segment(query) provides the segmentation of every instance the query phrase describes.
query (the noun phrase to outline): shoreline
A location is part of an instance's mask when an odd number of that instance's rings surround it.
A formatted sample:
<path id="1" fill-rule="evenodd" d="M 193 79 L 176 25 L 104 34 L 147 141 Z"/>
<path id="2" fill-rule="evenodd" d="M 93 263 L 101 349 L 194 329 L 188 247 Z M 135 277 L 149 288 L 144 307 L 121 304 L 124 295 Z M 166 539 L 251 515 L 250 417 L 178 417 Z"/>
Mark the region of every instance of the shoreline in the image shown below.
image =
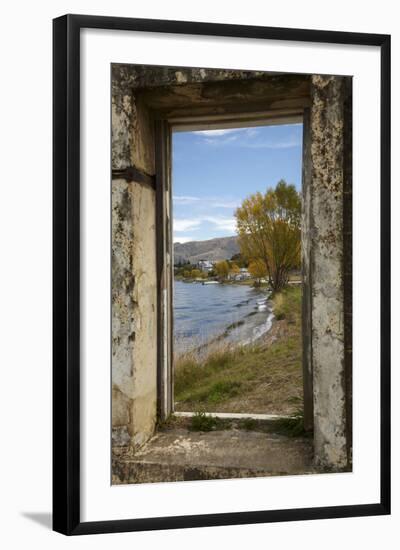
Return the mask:
<path id="1" fill-rule="evenodd" d="M 259 338 L 253 339 L 254 345 L 233 345 L 229 342 L 204 348 L 204 353 L 181 356 L 175 364 L 175 402 L 177 411 L 195 412 L 200 411 L 222 413 L 294 414 L 302 407 L 303 386 L 302 377 L 301 302 L 301 289 L 294 287 L 286 289 L 281 293 L 275 295 L 269 309 L 263 311 L 264 325 L 268 330 L 261 329 L 259 334 L 252 333 Z M 270 326 L 266 325 L 269 319 Z"/>
<path id="2" fill-rule="evenodd" d="M 257 309 L 245 315 L 237 321 L 235 321 L 226 326 L 222 331 L 203 343 L 197 345 L 190 349 L 180 352 L 177 357 L 182 356 L 188 353 L 196 353 L 201 354 L 213 351 L 214 346 L 221 343 L 228 343 L 235 347 L 247 346 L 256 343 L 269 333 L 274 323 L 275 317 L 273 310 L 273 302 L 270 300 L 271 292 L 268 292 L 265 296 L 265 310 L 261 310 Z M 254 324 L 247 322 L 252 318 L 257 315 L 259 316 L 265 314 L 262 322 Z M 253 331 L 250 336 L 246 333 L 241 335 L 246 329 Z"/>
<path id="3" fill-rule="evenodd" d="M 174 282 L 181 282 L 189 284 L 203 284 L 212 282 L 213 284 L 217 283 L 221 285 L 228 285 L 247 286 L 252 287 L 256 289 L 269 289 L 270 291 L 270 286 L 268 282 L 263 282 L 257 285 L 255 284 L 255 280 L 251 278 L 252 279 L 236 280 L 231 280 L 219 281 L 215 279 L 186 279 L 182 277 L 174 277 Z"/>

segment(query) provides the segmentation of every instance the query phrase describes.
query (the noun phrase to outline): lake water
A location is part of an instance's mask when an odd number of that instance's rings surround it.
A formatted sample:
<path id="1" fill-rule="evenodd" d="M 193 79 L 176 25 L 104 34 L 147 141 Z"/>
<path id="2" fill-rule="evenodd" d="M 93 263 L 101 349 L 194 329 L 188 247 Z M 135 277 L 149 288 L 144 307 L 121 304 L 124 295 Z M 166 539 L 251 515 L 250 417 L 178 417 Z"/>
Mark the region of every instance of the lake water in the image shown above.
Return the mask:
<path id="1" fill-rule="evenodd" d="M 225 284 L 218 284 L 204 285 L 200 283 L 187 283 L 178 280 L 174 282 L 174 326 L 175 348 L 177 353 L 199 346 L 222 334 L 228 341 L 246 343 L 253 341 L 269 330 L 272 320 L 271 304 L 267 301 L 268 293 L 265 289 L 255 289 L 246 285 Z"/>

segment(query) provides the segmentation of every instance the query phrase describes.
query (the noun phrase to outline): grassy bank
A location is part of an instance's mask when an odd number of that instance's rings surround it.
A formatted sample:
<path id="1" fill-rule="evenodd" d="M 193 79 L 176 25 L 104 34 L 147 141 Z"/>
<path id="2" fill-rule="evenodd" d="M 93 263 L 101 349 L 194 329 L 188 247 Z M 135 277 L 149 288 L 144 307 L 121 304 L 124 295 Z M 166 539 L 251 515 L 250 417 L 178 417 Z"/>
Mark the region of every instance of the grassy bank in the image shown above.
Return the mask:
<path id="1" fill-rule="evenodd" d="M 194 353 L 178 357 L 175 361 L 175 393 L 176 411 L 187 411 L 239 412 L 252 413 L 293 414 L 302 408 L 301 326 L 301 287 L 290 287 L 272 297 L 276 319 L 270 332 L 254 345 L 244 346 L 235 346 L 222 342 L 207 355 L 200 358 Z"/>

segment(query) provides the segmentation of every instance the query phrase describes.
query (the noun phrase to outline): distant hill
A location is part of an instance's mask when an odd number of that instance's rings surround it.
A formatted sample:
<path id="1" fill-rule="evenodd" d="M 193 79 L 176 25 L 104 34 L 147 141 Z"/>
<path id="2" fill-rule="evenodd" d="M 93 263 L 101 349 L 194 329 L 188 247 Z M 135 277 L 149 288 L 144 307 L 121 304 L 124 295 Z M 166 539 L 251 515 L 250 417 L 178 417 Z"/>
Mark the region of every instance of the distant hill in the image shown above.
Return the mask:
<path id="1" fill-rule="evenodd" d="M 191 263 L 195 263 L 203 259 L 213 261 L 213 262 L 231 258 L 235 254 L 239 253 L 239 248 L 236 235 L 231 237 L 224 237 L 201 241 L 192 241 L 184 243 L 174 243 L 174 264 L 189 262 Z"/>

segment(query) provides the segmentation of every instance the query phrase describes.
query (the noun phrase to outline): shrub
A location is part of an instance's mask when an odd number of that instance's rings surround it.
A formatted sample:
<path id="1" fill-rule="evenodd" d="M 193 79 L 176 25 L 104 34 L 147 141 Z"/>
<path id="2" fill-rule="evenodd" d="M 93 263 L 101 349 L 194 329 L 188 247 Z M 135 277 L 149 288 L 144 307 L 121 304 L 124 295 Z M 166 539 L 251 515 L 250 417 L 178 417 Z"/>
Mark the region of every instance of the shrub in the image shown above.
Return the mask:
<path id="1" fill-rule="evenodd" d="M 290 437 L 295 437 L 308 436 L 312 435 L 304 430 L 304 420 L 302 412 L 298 412 L 296 415 L 286 418 L 282 418 L 272 421 L 271 424 L 275 433 L 281 434 Z"/>
<path id="2" fill-rule="evenodd" d="M 193 431 L 202 431 L 206 432 L 211 431 L 216 428 L 217 424 L 217 419 L 209 415 L 204 412 L 196 412 L 191 420 L 191 424 L 190 429 Z"/>
<path id="3" fill-rule="evenodd" d="M 255 430 L 255 429 L 257 426 L 257 421 L 253 418 L 249 418 L 251 417 L 247 418 L 246 418 L 239 421 L 238 426 L 241 430 L 242 429 L 249 431 Z"/>

